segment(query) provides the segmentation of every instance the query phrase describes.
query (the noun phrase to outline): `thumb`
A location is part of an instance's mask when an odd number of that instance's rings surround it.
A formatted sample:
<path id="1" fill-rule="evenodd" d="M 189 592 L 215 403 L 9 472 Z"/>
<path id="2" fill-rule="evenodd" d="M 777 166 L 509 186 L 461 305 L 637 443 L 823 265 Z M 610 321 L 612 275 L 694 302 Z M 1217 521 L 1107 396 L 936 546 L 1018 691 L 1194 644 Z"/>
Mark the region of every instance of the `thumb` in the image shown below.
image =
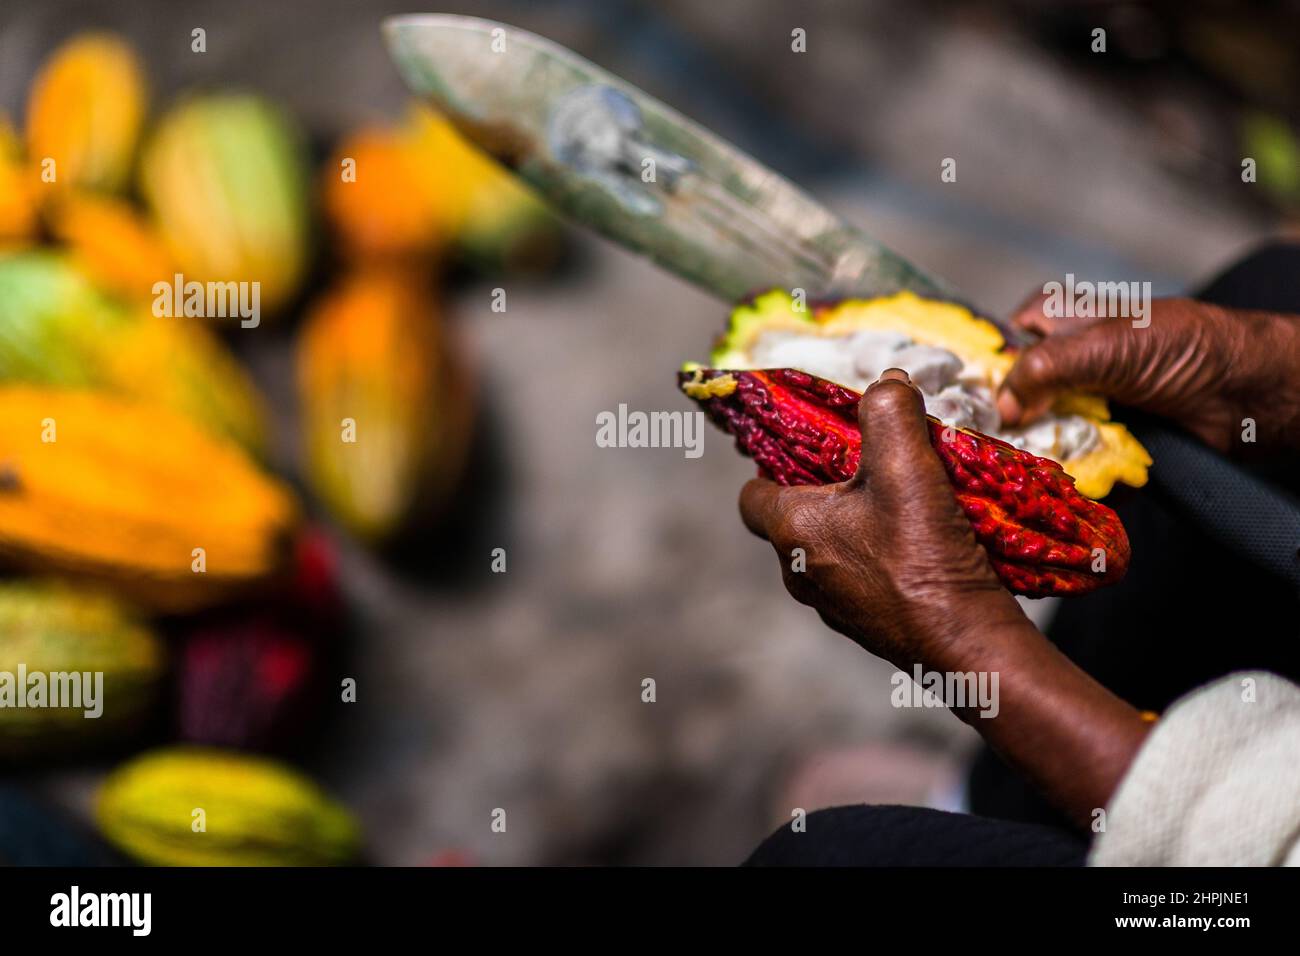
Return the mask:
<path id="1" fill-rule="evenodd" d="M 861 481 L 869 478 L 901 472 L 915 476 L 918 463 L 928 460 L 938 469 L 942 467 L 932 449 L 923 399 L 920 392 L 913 386 L 907 373 L 899 369 L 888 369 L 864 393 L 859 404 L 859 424 L 861 432 L 861 456 L 855 480 Z"/>
<path id="2" fill-rule="evenodd" d="M 1005 378 L 998 393 L 998 411 L 1004 423 L 1014 425 L 1037 417 L 1047 410 L 1058 392 L 1069 389 L 1094 390 L 1110 393 L 1117 387 L 1115 370 L 1122 364 L 1117 361 L 1118 343 L 1108 326 L 1101 326 L 1079 333 L 1047 338 L 1025 350 Z"/>

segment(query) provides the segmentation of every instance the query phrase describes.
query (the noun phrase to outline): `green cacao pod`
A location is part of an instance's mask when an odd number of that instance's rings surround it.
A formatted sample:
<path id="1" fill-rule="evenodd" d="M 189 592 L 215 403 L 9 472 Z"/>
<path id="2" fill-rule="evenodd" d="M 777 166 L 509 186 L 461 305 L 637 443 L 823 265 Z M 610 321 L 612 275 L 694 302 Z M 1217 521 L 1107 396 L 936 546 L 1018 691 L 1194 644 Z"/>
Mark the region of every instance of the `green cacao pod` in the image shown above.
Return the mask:
<path id="1" fill-rule="evenodd" d="M 130 397 L 150 400 L 180 413 L 218 435 L 232 438 L 250 450 L 261 451 L 265 431 L 261 398 L 246 373 L 215 336 L 196 319 L 154 316 L 144 304 L 126 305 L 104 295 L 66 258 L 55 253 L 35 251 L 0 257 L 0 381 L 75 387 L 100 388 Z"/>
<path id="2" fill-rule="evenodd" d="M 78 750 L 95 743 L 126 735 L 141 724 L 155 701 L 166 663 L 162 643 L 122 605 L 106 596 L 75 591 L 63 584 L 19 582 L 0 585 L 0 755 L 12 757 Z"/>
<path id="3" fill-rule="evenodd" d="M 104 836 L 121 850 L 147 864 L 185 866 L 304 866 L 343 865 L 356 859 L 359 832 L 351 814 L 300 773 L 272 760 L 208 748 L 176 747 L 143 754 L 110 774 L 99 795 L 96 816 Z"/>
<path id="4" fill-rule="evenodd" d="M 308 205 L 309 175 L 300 137 L 281 112 L 262 99 L 248 95 L 214 95 L 190 99 L 164 116 L 146 145 L 141 166 L 141 187 L 167 244 L 186 282 L 259 282 L 260 308 L 272 314 L 294 297 L 305 275 L 308 257 Z"/>

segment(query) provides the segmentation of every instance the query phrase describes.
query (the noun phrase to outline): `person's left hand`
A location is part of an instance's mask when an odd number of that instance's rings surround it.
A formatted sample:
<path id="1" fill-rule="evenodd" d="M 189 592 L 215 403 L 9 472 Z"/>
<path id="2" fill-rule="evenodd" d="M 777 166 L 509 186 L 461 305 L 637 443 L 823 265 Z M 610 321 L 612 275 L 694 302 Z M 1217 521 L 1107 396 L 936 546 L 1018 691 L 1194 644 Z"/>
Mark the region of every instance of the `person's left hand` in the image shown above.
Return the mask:
<path id="1" fill-rule="evenodd" d="M 828 625 L 902 668 L 964 658 L 958 645 L 990 638 L 1009 623 L 1023 627 L 1027 622 L 1013 597 L 1002 587 L 958 505 L 942 465 L 931 446 L 922 399 L 903 371 L 891 369 L 866 391 L 859 405 L 863 455 L 856 475 L 845 483 L 823 486 L 782 487 L 767 479 L 753 479 L 741 490 L 740 511 L 749 530 L 771 542 L 781 562 L 784 584 L 795 599 L 816 609 Z M 806 570 L 797 571 L 796 547 L 805 551 Z"/>

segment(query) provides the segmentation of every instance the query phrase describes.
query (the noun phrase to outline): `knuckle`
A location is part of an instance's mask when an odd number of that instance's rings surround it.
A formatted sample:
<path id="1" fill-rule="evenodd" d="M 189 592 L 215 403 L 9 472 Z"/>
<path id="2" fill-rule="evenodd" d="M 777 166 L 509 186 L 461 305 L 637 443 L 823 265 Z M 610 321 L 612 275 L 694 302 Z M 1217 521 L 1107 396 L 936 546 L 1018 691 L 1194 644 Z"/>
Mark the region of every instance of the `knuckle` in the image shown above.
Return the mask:
<path id="1" fill-rule="evenodd" d="M 781 515 L 780 524 L 783 540 L 795 544 L 806 544 L 821 537 L 825 528 L 825 521 L 820 509 L 800 500 L 788 506 Z"/>
<path id="2" fill-rule="evenodd" d="M 898 380 L 886 380 L 874 384 L 868 391 L 865 398 L 867 411 L 873 418 L 877 416 L 891 418 L 914 407 L 918 397 L 913 386 Z"/>
<path id="3" fill-rule="evenodd" d="M 1032 384 L 1049 381 L 1053 375 L 1056 365 L 1052 352 L 1048 349 L 1047 344 L 1043 343 L 1032 348 L 1023 355 L 1017 364 L 1016 369 L 1017 375 L 1014 383 L 1025 384 Z"/>

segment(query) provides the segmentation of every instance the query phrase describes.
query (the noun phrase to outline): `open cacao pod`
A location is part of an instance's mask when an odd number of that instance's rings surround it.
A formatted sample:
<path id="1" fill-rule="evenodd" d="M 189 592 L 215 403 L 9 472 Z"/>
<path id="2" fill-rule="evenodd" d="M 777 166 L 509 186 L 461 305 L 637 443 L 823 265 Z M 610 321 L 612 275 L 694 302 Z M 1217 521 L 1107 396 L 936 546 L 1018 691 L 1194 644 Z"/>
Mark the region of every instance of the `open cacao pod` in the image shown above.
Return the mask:
<path id="1" fill-rule="evenodd" d="M 707 368 L 688 366 L 678 384 L 721 428 L 735 436 L 738 449 L 756 460 L 762 474 L 785 485 L 844 482 L 855 473 L 862 446 L 856 412 L 862 389 L 888 366 L 907 369 L 925 397 L 932 441 L 953 485 L 956 497 L 1003 583 L 1016 594 L 1043 596 L 1082 593 L 1123 579 L 1131 556 L 1126 532 L 1113 510 L 1091 499 L 1108 493 L 1115 481 L 1143 485 L 1151 459 L 1123 426 L 1109 421 L 1105 403 L 1088 395 L 1061 398 L 1035 431 L 1002 429 L 991 396 L 1014 360 L 995 327 L 953 304 L 928 302 L 908 293 L 868 302 L 847 302 L 800 312 L 784 292 L 771 292 L 737 309 Z M 755 368 L 772 358 L 801 360 L 802 368 Z M 975 424 L 1002 432 L 1002 438 L 985 434 Z M 813 373 L 829 369 L 837 381 Z"/>

